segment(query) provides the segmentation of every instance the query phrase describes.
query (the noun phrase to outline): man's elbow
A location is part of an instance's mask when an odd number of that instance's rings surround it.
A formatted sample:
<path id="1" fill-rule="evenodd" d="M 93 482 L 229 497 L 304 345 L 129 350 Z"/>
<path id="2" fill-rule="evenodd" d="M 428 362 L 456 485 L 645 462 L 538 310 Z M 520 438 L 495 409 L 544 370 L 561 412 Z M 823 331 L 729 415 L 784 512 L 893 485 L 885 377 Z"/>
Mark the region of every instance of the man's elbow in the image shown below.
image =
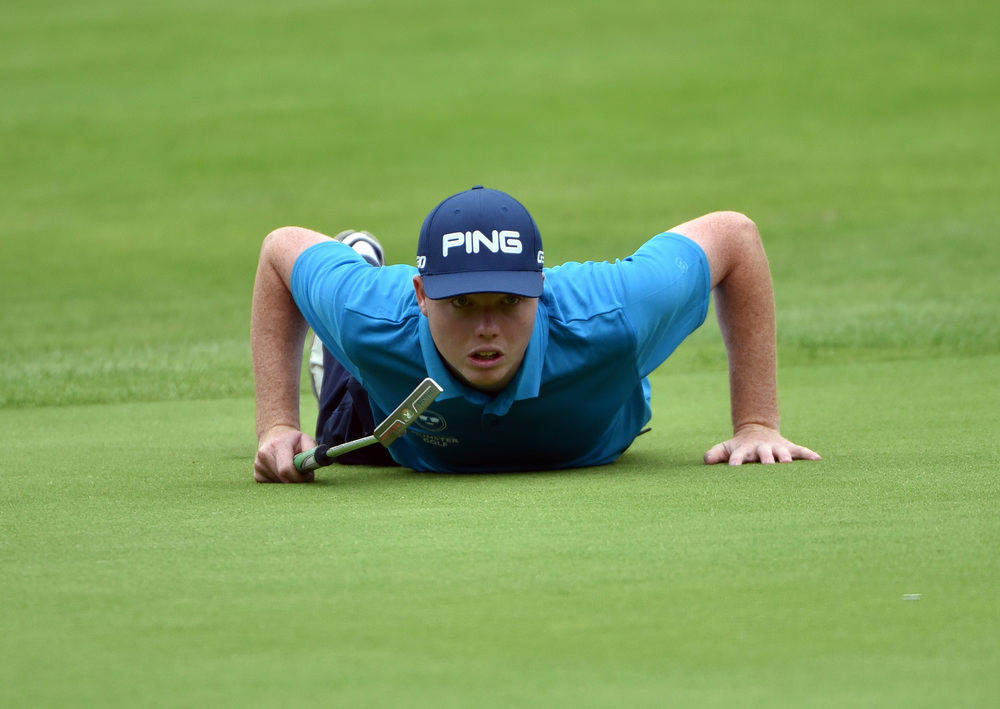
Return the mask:
<path id="1" fill-rule="evenodd" d="M 756 223 L 748 216 L 738 211 L 723 211 L 715 214 L 718 221 L 718 230 L 726 257 L 727 266 L 726 271 L 730 270 L 738 264 L 743 263 L 749 260 L 754 261 L 762 257 L 766 259 L 761 234 Z"/>
<path id="2" fill-rule="evenodd" d="M 284 226 L 272 231 L 264 238 L 261 248 L 260 263 L 267 263 L 286 276 L 290 275 L 293 266 L 299 255 L 314 244 L 329 240 L 327 236 L 305 228 L 293 226 Z"/>
<path id="3" fill-rule="evenodd" d="M 689 234 L 702 248 L 708 257 L 711 270 L 713 288 L 726 281 L 733 271 L 750 264 L 766 262 L 761 235 L 756 223 L 747 215 L 737 211 L 717 211 L 681 226 L 681 233 Z"/>
<path id="4" fill-rule="evenodd" d="M 261 248 L 262 253 L 269 252 L 281 251 L 284 245 L 286 245 L 294 239 L 294 232 L 298 230 L 298 227 L 290 226 L 284 226 L 276 229 L 267 234 L 263 240 Z"/>
<path id="5" fill-rule="evenodd" d="M 718 222 L 720 232 L 724 233 L 728 239 L 740 243 L 760 243 L 761 235 L 756 223 L 744 213 L 736 211 L 721 211 L 713 214 Z"/>

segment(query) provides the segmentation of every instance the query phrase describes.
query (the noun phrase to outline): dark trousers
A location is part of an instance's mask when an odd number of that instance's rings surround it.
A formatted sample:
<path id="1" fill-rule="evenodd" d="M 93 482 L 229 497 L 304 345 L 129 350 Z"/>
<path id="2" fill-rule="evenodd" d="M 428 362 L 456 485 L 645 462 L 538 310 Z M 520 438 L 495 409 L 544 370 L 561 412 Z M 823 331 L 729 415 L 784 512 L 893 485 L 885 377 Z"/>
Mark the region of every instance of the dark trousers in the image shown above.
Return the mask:
<path id="1" fill-rule="evenodd" d="M 319 412 L 316 431 L 316 441 L 331 446 L 373 435 L 375 423 L 367 393 L 359 383 L 324 346 L 324 372 L 319 399 Z M 392 466 L 398 465 L 390 456 L 387 448 L 377 443 L 340 456 L 336 459 L 338 463 L 347 465 Z"/>

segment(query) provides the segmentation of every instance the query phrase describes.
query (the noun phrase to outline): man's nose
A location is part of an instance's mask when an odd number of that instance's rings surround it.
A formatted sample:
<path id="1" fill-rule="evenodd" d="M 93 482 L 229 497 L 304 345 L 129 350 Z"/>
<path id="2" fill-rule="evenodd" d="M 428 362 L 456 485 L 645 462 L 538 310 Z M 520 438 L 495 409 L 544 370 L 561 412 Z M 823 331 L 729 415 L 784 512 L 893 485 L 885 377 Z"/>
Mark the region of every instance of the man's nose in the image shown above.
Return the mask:
<path id="1" fill-rule="evenodd" d="M 478 320 L 476 330 L 477 335 L 487 337 L 494 337 L 499 334 L 497 319 L 492 312 L 487 311 L 482 313 Z"/>

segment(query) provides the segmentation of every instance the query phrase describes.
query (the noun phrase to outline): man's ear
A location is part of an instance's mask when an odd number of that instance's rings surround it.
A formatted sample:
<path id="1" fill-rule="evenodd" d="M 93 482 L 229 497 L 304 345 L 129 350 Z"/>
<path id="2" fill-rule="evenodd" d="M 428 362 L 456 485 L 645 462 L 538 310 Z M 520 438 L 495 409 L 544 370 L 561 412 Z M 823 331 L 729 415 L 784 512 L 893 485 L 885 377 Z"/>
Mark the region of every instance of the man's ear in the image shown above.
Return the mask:
<path id="1" fill-rule="evenodd" d="M 413 283 L 419 307 L 424 315 L 427 316 L 427 308 L 426 304 L 427 298 L 421 275 L 415 275 L 413 278 Z"/>

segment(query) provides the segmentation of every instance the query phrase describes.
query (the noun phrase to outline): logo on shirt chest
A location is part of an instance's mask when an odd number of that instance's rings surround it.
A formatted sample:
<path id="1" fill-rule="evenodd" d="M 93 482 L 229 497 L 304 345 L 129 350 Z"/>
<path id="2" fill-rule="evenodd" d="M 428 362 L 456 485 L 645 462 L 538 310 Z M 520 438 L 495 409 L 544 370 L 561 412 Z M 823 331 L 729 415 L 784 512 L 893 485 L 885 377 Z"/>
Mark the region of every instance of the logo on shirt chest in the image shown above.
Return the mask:
<path id="1" fill-rule="evenodd" d="M 460 440 L 452 436 L 447 436 L 428 434 L 418 431 L 412 431 L 412 434 L 416 436 L 423 444 L 440 448 L 445 448 L 460 444 Z"/>
<path id="2" fill-rule="evenodd" d="M 447 422 L 443 416 L 431 410 L 427 410 L 420 415 L 415 426 L 426 431 L 433 432 L 439 432 L 447 429 Z"/>

